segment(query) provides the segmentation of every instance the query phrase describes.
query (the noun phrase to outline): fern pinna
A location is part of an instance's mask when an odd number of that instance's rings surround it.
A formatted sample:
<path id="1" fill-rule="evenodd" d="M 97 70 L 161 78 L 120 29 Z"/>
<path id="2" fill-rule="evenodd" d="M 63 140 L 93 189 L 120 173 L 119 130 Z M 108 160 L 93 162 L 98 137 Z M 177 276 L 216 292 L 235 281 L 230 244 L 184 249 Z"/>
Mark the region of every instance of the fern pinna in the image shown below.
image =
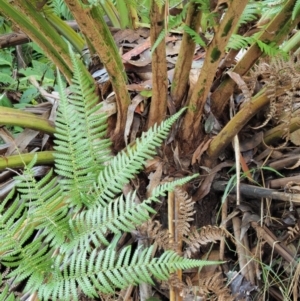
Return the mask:
<path id="1" fill-rule="evenodd" d="M 26 280 L 25 293 L 32 294 L 37 293 L 41 300 L 78 300 L 79 291 L 90 297 L 99 296 L 99 293 L 112 293 L 129 285 L 144 282 L 152 283 L 152 276 L 161 279 L 167 279 L 171 273 L 177 270 L 210 264 L 204 261 L 182 258 L 173 251 L 167 251 L 157 259 L 152 257 L 153 247 L 133 250 L 131 245 L 118 251 L 115 247 L 122 233 L 131 231 L 149 219 L 151 213 L 156 213 L 151 206 L 151 202 L 159 202 L 159 197 L 192 179 L 195 175 L 164 184 L 155 188 L 151 196 L 138 205 L 135 201 L 135 192 L 123 197 L 122 189 L 143 167 L 146 160 L 153 157 L 155 150 L 167 136 L 172 125 L 183 111 L 182 110 L 158 126 L 154 127 L 137 140 L 134 148 L 130 147 L 113 158 L 110 154 L 110 142 L 106 137 L 106 115 L 98 113 L 99 107 L 94 90 L 85 79 L 82 73 L 78 58 L 70 51 L 74 67 L 74 77 L 70 95 L 65 95 L 60 77 L 58 77 L 60 100 L 56 123 L 55 146 L 55 176 L 53 170 L 40 181 L 35 180 L 33 169 L 34 161 L 25 167 L 23 175 L 17 177 L 17 192 L 12 191 L 0 205 L 0 256 L 1 264 L 9 268 L 9 272 L 4 279 L 10 279 L 17 283 Z M 15 298 L 5 285 L 0 296 L 1 300 L 11 300 Z"/>

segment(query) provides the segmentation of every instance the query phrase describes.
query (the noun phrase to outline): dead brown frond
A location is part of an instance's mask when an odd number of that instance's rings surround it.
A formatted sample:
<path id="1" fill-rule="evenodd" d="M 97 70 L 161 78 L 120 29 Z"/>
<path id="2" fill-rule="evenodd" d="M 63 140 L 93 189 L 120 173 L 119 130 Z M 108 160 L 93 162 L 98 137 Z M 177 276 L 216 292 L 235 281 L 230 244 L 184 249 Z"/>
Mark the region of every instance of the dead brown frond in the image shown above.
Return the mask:
<path id="1" fill-rule="evenodd" d="M 269 111 L 265 121 L 259 126 L 254 129 L 257 129 L 263 127 L 272 120 L 276 124 L 284 124 L 282 135 L 282 138 L 285 139 L 285 143 L 279 147 L 281 147 L 285 145 L 289 139 L 290 135 L 290 126 L 294 111 L 297 109 L 295 105 L 299 94 L 300 66 L 300 62 L 298 57 L 293 56 L 287 61 L 281 58 L 276 58 L 269 64 L 261 64 L 256 68 L 252 74 L 253 77 L 262 77 L 262 80 L 265 84 L 267 97 L 270 99 Z M 286 87 L 285 93 L 280 96 L 276 96 L 278 91 L 279 90 Z"/>
<path id="2" fill-rule="evenodd" d="M 190 224 L 194 219 L 193 217 L 195 212 L 194 207 L 194 202 L 191 197 L 190 199 L 187 193 L 180 188 L 176 188 L 175 191 L 175 199 L 179 204 L 179 210 L 178 215 L 179 216 L 175 217 L 176 221 L 176 226 L 177 238 L 181 238 L 182 240 L 183 236 L 185 236 L 189 235 L 190 231 Z"/>
<path id="3" fill-rule="evenodd" d="M 187 249 L 185 250 L 185 254 L 189 257 L 190 257 L 192 253 L 196 252 L 200 247 L 202 244 L 202 246 L 212 242 L 215 243 L 223 238 L 228 236 L 226 230 L 220 227 L 214 226 L 205 226 L 200 229 L 200 231 L 193 229 L 188 237 L 184 240 L 187 245 Z"/>
<path id="4" fill-rule="evenodd" d="M 298 224 L 297 224 L 293 227 L 288 227 L 288 237 L 287 241 L 289 242 L 292 241 L 295 237 L 299 237 L 300 233 L 300 230 Z"/>
<path id="5" fill-rule="evenodd" d="M 221 272 L 219 272 L 207 277 L 203 278 L 199 278 L 198 288 L 199 290 L 198 294 L 201 296 L 209 297 L 210 298 L 205 300 L 232 301 L 236 299 L 232 296 L 230 289 L 225 285 L 225 281 L 223 277 Z"/>
<path id="6" fill-rule="evenodd" d="M 172 273 L 168 281 L 169 286 L 170 286 L 174 288 L 176 288 L 181 291 L 185 288 L 186 288 L 186 286 L 183 282 L 181 279 L 180 281 L 180 279 L 176 273 Z"/>
<path id="7" fill-rule="evenodd" d="M 162 229 L 162 225 L 157 221 L 150 221 L 142 225 L 147 228 L 145 230 L 147 234 L 147 237 L 156 243 L 159 249 L 165 249 L 163 250 L 171 249 L 175 249 L 173 248 L 175 247 L 170 245 L 170 237 L 169 233 L 167 229 Z"/>

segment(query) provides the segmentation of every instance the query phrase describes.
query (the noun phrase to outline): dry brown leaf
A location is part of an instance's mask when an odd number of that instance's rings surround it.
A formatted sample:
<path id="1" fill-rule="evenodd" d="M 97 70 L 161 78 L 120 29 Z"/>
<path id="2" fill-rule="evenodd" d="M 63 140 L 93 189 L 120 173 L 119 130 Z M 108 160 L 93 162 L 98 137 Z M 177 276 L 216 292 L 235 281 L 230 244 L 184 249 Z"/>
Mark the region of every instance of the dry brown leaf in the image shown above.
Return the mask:
<path id="1" fill-rule="evenodd" d="M 39 133 L 39 131 L 35 131 L 30 129 L 25 129 L 24 131 L 17 136 L 12 144 L 11 144 L 6 153 L 6 156 L 22 153 L 28 145 Z"/>
<path id="2" fill-rule="evenodd" d="M 300 166 L 300 158 L 294 165 L 290 167 L 286 167 L 286 169 L 294 169 Z"/>
<path id="3" fill-rule="evenodd" d="M 135 110 L 139 103 L 145 99 L 139 94 L 133 98 L 131 103 L 128 108 L 127 115 L 126 123 L 124 133 L 124 139 L 127 146 L 128 141 L 128 137 L 130 132 L 130 130 L 133 120 Z"/>
<path id="4" fill-rule="evenodd" d="M 182 165 L 180 160 L 179 151 L 178 144 L 176 144 L 176 146 L 173 152 L 173 158 L 175 163 L 178 170 L 182 170 Z"/>
<path id="5" fill-rule="evenodd" d="M 160 183 L 162 174 L 162 163 L 159 163 L 157 166 L 156 171 L 149 174 L 148 178 L 149 180 L 149 185 L 147 186 L 147 190 L 146 194 L 147 198 L 152 194 L 153 189 L 157 187 Z"/>
<path id="6" fill-rule="evenodd" d="M 240 89 L 242 91 L 245 98 L 244 102 L 243 100 L 243 105 L 245 105 L 250 102 L 251 98 L 251 93 L 247 86 L 247 85 L 240 75 L 241 74 L 236 73 L 232 71 L 228 71 L 227 73 L 236 83 Z"/>
<path id="7" fill-rule="evenodd" d="M 300 146 L 300 129 L 299 129 L 295 131 L 290 134 L 290 141 L 294 144 L 298 146 Z"/>
<path id="8" fill-rule="evenodd" d="M 196 198 L 197 196 L 197 201 L 199 201 L 209 193 L 211 186 L 215 176 L 216 176 L 217 172 L 226 167 L 232 166 L 233 164 L 232 162 L 226 161 L 224 162 L 219 164 L 213 168 L 210 172 L 205 178 L 198 190 L 197 193 Z"/>
<path id="9" fill-rule="evenodd" d="M 249 150 L 251 150 L 258 146 L 262 141 L 264 136 L 264 133 L 261 131 L 260 131 L 250 138 L 245 140 L 241 142 L 240 143 L 240 150 L 241 152 L 245 152 Z"/>
<path id="10" fill-rule="evenodd" d="M 212 139 L 210 139 L 205 142 L 206 141 L 202 141 L 195 151 L 192 157 L 192 165 L 194 165 L 197 160 L 199 164 L 202 155 L 208 148 L 209 145 Z"/>

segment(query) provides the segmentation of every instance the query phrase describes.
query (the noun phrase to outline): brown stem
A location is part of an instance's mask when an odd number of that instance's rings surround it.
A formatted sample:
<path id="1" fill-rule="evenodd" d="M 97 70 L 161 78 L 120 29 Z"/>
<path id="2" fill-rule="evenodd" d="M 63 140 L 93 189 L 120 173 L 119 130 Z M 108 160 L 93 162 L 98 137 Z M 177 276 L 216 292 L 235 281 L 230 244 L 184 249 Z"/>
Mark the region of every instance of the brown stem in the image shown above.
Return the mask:
<path id="1" fill-rule="evenodd" d="M 188 104 L 190 108 L 187 112 L 184 118 L 180 133 L 182 138 L 185 152 L 192 151 L 199 142 L 202 134 L 201 131 L 201 122 L 204 106 L 215 76 L 216 71 L 223 56 L 224 56 L 227 43 L 237 24 L 239 17 L 243 11 L 248 1 L 244 1 L 237 0 L 232 2 L 227 11 L 219 26 L 216 30 L 215 35 L 208 48 L 206 54 L 206 58 L 199 77 Z"/>
<path id="2" fill-rule="evenodd" d="M 196 45 L 190 35 L 184 32 L 181 45 L 179 54 L 176 63 L 173 79 L 171 90 L 171 94 L 172 98 L 175 103 L 176 108 L 180 107 L 182 100 L 187 90 L 189 75 L 192 63 Z M 196 3 L 190 1 L 185 24 L 198 33 L 201 19 L 201 12 Z"/>
<path id="3" fill-rule="evenodd" d="M 158 124 L 162 122 L 166 116 L 167 104 L 168 80 L 167 74 L 166 53 L 166 48 L 165 39 L 163 39 L 156 48 L 152 54 L 152 80 L 153 84 L 151 104 L 150 109 L 147 126 L 148 128 L 152 126 L 156 123 Z M 153 45 L 163 30 L 165 25 L 164 18 L 165 6 L 159 7 L 156 2 L 153 0 L 151 5 L 150 20 L 151 24 L 150 33 L 151 45 Z"/>
<path id="4" fill-rule="evenodd" d="M 267 131 L 264 136 L 264 142 L 268 145 L 278 141 L 279 140 L 286 134 L 286 124 L 281 124 Z M 300 127 L 300 117 L 295 117 L 290 120 L 289 131 L 291 133 L 299 129 Z"/>
<path id="5" fill-rule="evenodd" d="M 291 20 L 292 10 L 294 4 L 294 0 L 290 0 L 286 2 L 286 3 L 281 12 L 276 15 L 276 16 L 270 23 L 261 33 L 261 34 L 257 39 L 266 43 L 271 42 L 275 42 L 278 46 L 286 37 L 288 32 L 298 23 L 300 18 L 295 18 L 298 20 Z M 234 89 L 235 83 L 230 77 L 226 77 L 226 78 L 218 88 L 214 92 L 211 96 L 211 109 L 216 118 L 220 118 L 224 111 L 229 99 L 232 94 Z M 262 51 L 255 42 L 248 50 L 243 57 L 237 64 L 232 71 L 241 75 L 245 75 L 261 55 Z"/>
<path id="6" fill-rule="evenodd" d="M 109 74 L 112 85 L 115 93 L 118 112 L 118 116 L 115 131 L 115 136 L 121 137 L 125 128 L 127 112 L 128 107 L 130 103 L 130 99 L 126 87 L 126 74 L 120 56 L 107 26 L 100 12 L 98 7 L 86 8 L 83 7 L 81 1 L 75 0 L 67 0 L 65 1 L 77 22 L 82 32 L 92 44 Z"/>
<path id="7" fill-rule="evenodd" d="M 270 102 L 265 92 L 265 89 L 264 89 L 258 94 L 244 107 L 231 119 L 221 131 L 212 141 L 207 151 L 208 155 L 212 158 L 217 158 L 221 152 L 225 149 L 232 140 L 234 136 L 238 134 L 239 132 L 252 117 L 262 108 Z M 286 90 L 291 88 L 291 86 L 287 86 L 281 88 L 276 91 L 276 96 L 282 95 Z"/>

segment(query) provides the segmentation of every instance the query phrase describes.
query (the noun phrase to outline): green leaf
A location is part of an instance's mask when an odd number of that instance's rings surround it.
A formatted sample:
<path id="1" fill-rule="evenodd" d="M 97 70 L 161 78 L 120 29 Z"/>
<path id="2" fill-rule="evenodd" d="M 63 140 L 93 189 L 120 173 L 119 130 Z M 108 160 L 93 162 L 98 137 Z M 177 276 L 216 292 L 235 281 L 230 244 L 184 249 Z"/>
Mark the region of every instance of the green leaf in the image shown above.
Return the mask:
<path id="1" fill-rule="evenodd" d="M 7 107 L 8 107 L 12 108 L 13 106 L 10 100 L 11 99 L 8 99 L 5 95 L 1 95 L 3 96 L 0 96 L 0 106 Z"/>
<path id="2" fill-rule="evenodd" d="M 34 98 L 38 96 L 39 94 L 39 93 L 38 89 L 34 87 L 31 87 L 27 89 L 22 95 L 20 101 L 21 104 L 27 104 L 32 102 Z"/>

